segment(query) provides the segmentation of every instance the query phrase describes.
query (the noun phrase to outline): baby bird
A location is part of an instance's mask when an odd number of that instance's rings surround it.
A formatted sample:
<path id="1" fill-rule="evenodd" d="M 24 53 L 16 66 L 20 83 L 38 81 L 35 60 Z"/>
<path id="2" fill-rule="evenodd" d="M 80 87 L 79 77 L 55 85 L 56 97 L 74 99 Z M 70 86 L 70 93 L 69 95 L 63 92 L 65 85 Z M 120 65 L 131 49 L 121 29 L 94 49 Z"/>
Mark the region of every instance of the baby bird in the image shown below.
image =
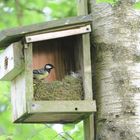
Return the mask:
<path id="1" fill-rule="evenodd" d="M 46 78 L 46 76 L 47 78 L 53 68 L 56 68 L 51 64 L 45 64 L 44 68 L 33 70 L 33 78 L 38 80 L 42 80 Z"/>

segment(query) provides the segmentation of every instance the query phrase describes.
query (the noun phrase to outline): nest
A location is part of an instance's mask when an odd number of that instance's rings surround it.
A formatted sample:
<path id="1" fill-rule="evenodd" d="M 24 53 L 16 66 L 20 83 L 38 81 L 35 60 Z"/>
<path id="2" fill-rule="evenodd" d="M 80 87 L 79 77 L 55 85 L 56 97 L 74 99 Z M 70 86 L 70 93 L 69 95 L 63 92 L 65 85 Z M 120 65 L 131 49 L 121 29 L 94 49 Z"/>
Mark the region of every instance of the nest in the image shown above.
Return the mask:
<path id="1" fill-rule="evenodd" d="M 71 76 L 65 76 L 63 80 L 61 81 L 54 81 L 50 83 L 37 80 L 34 80 L 34 99 L 37 100 L 82 100 L 84 98 L 83 87 L 81 78 L 79 78 Z"/>

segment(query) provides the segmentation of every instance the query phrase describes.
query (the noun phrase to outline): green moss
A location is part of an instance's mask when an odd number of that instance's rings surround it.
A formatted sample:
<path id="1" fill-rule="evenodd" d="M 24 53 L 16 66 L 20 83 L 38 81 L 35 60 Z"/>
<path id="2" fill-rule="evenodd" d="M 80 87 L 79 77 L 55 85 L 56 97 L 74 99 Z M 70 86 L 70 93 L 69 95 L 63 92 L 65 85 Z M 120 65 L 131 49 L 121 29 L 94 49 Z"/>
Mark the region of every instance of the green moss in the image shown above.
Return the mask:
<path id="1" fill-rule="evenodd" d="M 83 99 L 83 95 L 82 80 L 80 78 L 76 78 L 72 76 L 65 76 L 65 78 L 61 81 L 54 81 L 50 83 L 41 81 L 34 80 L 34 99 L 37 100 L 81 100 Z"/>

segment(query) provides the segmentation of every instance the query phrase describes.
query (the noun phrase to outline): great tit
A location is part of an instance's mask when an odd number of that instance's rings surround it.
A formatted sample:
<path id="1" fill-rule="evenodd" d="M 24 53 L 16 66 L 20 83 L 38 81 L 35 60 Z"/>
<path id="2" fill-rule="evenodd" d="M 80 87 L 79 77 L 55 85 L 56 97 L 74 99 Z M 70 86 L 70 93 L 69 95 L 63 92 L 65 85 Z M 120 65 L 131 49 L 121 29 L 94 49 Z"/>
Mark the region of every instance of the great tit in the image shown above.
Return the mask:
<path id="1" fill-rule="evenodd" d="M 48 78 L 48 76 L 51 71 L 52 68 L 53 70 L 54 66 L 51 64 L 45 64 L 44 68 L 38 69 L 37 70 L 33 70 L 33 78 L 38 80 L 42 80 L 46 78 L 47 76 Z"/>

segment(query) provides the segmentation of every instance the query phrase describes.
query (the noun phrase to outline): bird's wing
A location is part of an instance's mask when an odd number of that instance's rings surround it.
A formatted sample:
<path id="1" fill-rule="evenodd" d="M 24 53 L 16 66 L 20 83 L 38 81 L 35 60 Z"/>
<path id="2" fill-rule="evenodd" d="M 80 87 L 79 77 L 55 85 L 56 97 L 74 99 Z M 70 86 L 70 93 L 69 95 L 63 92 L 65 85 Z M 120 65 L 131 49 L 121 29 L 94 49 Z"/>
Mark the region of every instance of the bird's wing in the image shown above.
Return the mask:
<path id="1" fill-rule="evenodd" d="M 44 73 L 44 69 L 39 69 L 37 70 L 33 70 L 33 74 L 43 74 Z"/>

